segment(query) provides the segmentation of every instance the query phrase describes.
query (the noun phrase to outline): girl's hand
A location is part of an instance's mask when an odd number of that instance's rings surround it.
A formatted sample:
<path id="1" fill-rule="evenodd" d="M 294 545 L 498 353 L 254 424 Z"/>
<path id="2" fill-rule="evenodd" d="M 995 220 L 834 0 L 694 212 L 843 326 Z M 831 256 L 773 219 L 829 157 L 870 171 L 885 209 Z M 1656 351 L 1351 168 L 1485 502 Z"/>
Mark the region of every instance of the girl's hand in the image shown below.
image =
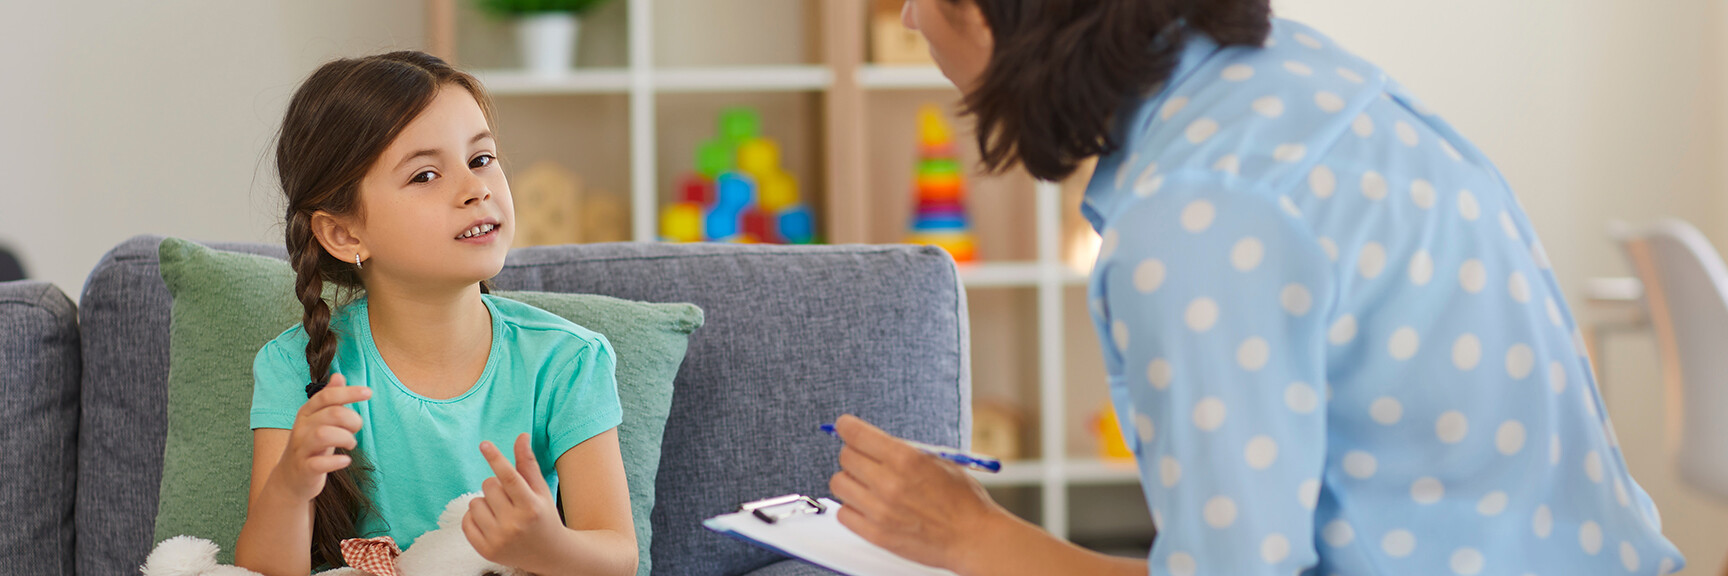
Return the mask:
<path id="1" fill-rule="evenodd" d="M 554 499 L 531 450 L 528 434 L 523 433 L 515 441 L 516 466 L 512 466 L 493 443 L 482 442 L 480 449 L 496 475 L 482 484 L 483 496 L 470 501 L 470 509 L 463 519 L 462 527 L 467 538 L 479 554 L 490 561 L 536 573 L 547 572 L 538 566 L 541 560 L 552 557 L 547 551 L 554 550 L 565 531 Z"/>
<path id="2" fill-rule="evenodd" d="M 835 497 L 844 503 L 837 520 L 864 539 L 908 559 L 931 566 L 961 571 L 971 554 L 985 547 L 978 544 L 990 523 L 1009 514 L 990 498 L 985 489 L 958 466 L 920 452 L 859 418 L 846 414 L 836 422 L 836 430 L 845 443 L 838 458 L 842 470 L 831 478 L 830 488 Z"/>
<path id="3" fill-rule="evenodd" d="M 335 453 L 335 448 L 354 449 L 356 445 L 355 433 L 362 428 L 361 416 L 345 405 L 369 399 L 372 391 L 366 387 L 348 387 L 342 374 L 332 376 L 327 386 L 312 397 L 299 409 L 281 460 L 272 473 L 272 480 L 296 497 L 309 501 L 323 490 L 327 473 L 347 467 L 351 462 L 351 456 Z"/>

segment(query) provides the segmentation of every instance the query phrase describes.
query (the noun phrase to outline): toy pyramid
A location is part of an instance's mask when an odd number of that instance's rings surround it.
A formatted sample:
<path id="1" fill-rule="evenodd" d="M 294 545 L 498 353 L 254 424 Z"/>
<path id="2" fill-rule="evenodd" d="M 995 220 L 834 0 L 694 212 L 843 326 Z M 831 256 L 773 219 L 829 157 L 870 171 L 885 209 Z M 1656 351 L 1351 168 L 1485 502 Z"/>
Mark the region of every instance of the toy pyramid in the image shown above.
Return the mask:
<path id="1" fill-rule="evenodd" d="M 761 135 L 759 114 L 747 107 L 724 110 L 719 119 L 719 136 L 700 145 L 696 157 L 696 171 L 681 178 L 678 200 L 661 213 L 661 239 L 673 242 L 694 242 L 709 241 L 750 243 L 807 244 L 816 242 L 812 212 L 800 199 L 797 183 L 781 166 L 780 151 L 776 142 Z"/>
<path id="2" fill-rule="evenodd" d="M 916 208 L 907 243 L 939 246 L 949 252 L 956 262 L 973 262 L 977 260 L 975 239 L 970 229 L 964 202 L 965 191 L 959 162 L 956 156 L 952 131 L 937 106 L 927 105 L 920 109 L 918 118 L 919 159 L 916 165 L 914 183 Z"/>

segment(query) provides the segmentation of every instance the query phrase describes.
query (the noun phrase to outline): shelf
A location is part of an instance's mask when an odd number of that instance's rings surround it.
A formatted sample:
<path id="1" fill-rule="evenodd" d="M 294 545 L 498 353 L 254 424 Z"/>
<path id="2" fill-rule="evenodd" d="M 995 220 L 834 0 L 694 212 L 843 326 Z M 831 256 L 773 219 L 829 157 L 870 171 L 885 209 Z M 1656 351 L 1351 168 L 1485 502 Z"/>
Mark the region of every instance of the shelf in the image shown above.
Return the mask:
<path id="1" fill-rule="evenodd" d="M 968 288 L 1007 287 L 1036 287 L 1040 280 L 1040 265 L 1034 262 L 1007 262 L 1005 263 L 984 263 L 962 264 L 958 265 L 962 284 Z M 1060 283 L 1064 285 L 1084 285 L 1088 278 L 1062 265 L 1060 269 Z"/>
<path id="2" fill-rule="evenodd" d="M 542 76 L 519 70 L 494 70 L 476 71 L 473 75 L 482 82 L 488 92 L 493 95 L 599 94 L 628 92 L 630 84 L 630 71 L 624 68 L 606 68 L 577 71 L 558 76 Z"/>
<path id="3" fill-rule="evenodd" d="M 956 86 L 935 67 L 926 66 L 862 65 L 857 72 L 857 80 L 860 86 L 867 89 L 946 90 L 953 90 Z"/>
<path id="4" fill-rule="evenodd" d="M 658 69 L 653 72 L 653 84 L 659 92 L 759 92 L 782 91 L 821 91 L 834 84 L 831 70 L 825 66 L 753 66 L 749 67 L 717 67 Z"/>
<path id="5" fill-rule="evenodd" d="M 656 92 L 772 92 L 825 90 L 834 83 L 832 73 L 826 66 L 753 66 L 749 67 L 659 68 L 651 73 L 651 84 Z M 576 71 L 557 76 L 541 76 L 518 70 L 498 70 L 479 71 L 474 74 L 493 95 L 527 95 L 628 93 L 631 87 L 631 71 L 626 68 L 601 68 Z"/>
<path id="6" fill-rule="evenodd" d="M 1097 459 L 1071 459 L 1065 462 L 1064 474 L 1067 485 L 1135 484 L 1140 482 L 1139 473 L 1134 460 L 1109 461 Z M 1005 462 L 1002 471 L 996 474 L 977 472 L 972 472 L 973 477 L 986 486 L 1038 486 L 1043 484 L 1045 479 L 1045 464 L 1037 460 Z"/>

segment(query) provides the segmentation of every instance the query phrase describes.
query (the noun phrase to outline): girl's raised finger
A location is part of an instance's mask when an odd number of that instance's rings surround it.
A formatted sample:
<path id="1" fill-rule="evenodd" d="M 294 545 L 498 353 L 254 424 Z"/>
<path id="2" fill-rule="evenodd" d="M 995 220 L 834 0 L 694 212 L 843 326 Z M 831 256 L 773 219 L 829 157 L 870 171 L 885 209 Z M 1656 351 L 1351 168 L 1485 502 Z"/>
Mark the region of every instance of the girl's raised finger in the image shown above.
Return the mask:
<path id="1" fill-rule="evenodd" d="M 481 450 L 500 485 L 502 495 L 513 503 L 530 501 L 523 497 L 531 495 L 526 486 L 525 482 L 517 471 L 492 442 L 486 441 L 481 444 Z"/>
<path id="2" fill-rule="evenodd" d="M 516 459 L 516 469 L 525 482 L 525 486 L 534 492 L 549 492 L 549 487 L 542 476 L 537 460 L 534 456 L 528 434 L 523 433 L 518 436 L 514 448 Z"/>

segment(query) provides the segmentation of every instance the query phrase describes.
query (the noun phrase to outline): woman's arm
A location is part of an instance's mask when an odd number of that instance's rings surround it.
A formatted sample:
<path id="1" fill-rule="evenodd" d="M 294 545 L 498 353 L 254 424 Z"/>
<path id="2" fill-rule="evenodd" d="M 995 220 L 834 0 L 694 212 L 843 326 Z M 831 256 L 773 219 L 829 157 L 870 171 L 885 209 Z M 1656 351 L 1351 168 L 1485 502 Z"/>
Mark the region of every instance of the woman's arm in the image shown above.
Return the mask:
<path id="1" fill-rule="evenodd" d="M 842 470 L 831 479 L 831 492 L 845 503 L 837 519 L 866 540 L 906 558 L 968 576 L 985 575 L 1001 576 L 1067 574 L 1142 576 L 1148 573 L 1145 560 L 1112 557 L 1092 552 L 1056 538 L 1009 513 L 990 499 L 984 488 L 957 466 L 924 454 L 858 418 L 846 414 L 837 421 L 837 431 L 845 443 L 840 456 Z"/>
<path id="2" fill-rule="evenodd" d="M 515 444 L 516 465 L 512 466 L 491 442 L 482 443 L 481 450 L 496 474 L 482 484 L 483 497 L 475 499 L 463 521 L 464 532 L 477 551 L 489 560 L 544 576 L 567 574 L 625 576 L 636 574 L 638 554 L 629 496 L 615 427 L 597 435 L 566 451 L 557 461 L 566 521 L 560 525 L 556 502 L 543 478 L 526 434 L 520 435 Z"/>
<path id="3" fill-rule="evenodd" d="M 268 576 L 297 576 L 310 574 L 313 511 L 311 500 L 322 490 L 326 473 L 348 466 L 352 458 L 334 452 L 337 447 L 353 449 L 361 421 L 359 415 L 344 405 L 369 398 L 370 388 L 346 386 L 342 376 L 336 375 L 326 387 L 300 408 L 292 430 L 260 428 L 254 431 L 254 458 L 246 520 L 235 546 L 235 565 Z"/>

